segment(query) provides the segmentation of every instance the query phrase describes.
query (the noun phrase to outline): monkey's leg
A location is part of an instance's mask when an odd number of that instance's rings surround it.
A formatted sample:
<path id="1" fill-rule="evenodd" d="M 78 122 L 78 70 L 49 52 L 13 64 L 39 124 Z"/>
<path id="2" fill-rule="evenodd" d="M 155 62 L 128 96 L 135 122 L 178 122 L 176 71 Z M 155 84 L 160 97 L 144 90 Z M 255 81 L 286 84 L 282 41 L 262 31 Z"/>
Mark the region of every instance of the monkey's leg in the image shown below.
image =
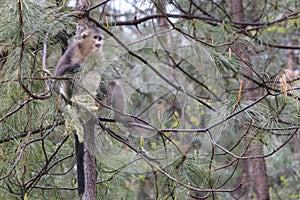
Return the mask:
<path id="1" fill-rule="evenodd" d="M 84 167 L 84 146 L 83 142 L 79 142 L 78 135 L 76 134 L 76 130 L 73 130 L 73 132 L 75 143 L 75 152 L 77 168 L 77 174 L 78 190 L 78 194 L 81 195 L 84 193 L 85 184 Z"/>

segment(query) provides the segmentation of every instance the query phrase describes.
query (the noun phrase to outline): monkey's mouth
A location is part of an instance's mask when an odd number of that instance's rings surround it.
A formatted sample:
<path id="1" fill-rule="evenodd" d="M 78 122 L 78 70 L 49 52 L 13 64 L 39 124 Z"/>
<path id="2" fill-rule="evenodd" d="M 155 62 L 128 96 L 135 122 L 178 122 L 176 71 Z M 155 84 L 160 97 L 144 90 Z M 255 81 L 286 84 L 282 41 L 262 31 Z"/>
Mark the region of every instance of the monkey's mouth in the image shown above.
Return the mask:
<path id="1" fill-rule="evenodd" d="M 101 44 L 96 44 L 95 46 L 96 48 L 100 48 Z"/>

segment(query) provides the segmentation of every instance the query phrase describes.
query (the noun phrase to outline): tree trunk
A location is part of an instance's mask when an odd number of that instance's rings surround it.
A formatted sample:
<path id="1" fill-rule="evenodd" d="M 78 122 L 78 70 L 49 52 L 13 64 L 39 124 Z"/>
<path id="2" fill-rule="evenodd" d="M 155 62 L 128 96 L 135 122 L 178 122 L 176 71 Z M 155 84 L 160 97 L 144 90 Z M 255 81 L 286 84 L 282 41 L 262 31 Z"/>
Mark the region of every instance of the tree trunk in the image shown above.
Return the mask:
<path id="1" fill-rule="evenodd" d="M 96 200 L 97 189 L 96 186 L 97 177 L 96 164 L 95 152 L 94 133 L 94 129 L 96 122 L 96 120 L 90 120 L 89 122 L 84 125 L 84 165 L 85 183 L 84 192 L 82 198 L 82 200 Z"/>
<path id="2" fill-rule="evenodd" d="M 289 49 L 287 52 L 288 56 L 287 57 L 287 69 L 291 70 L 295 70 L 297 65 L 297 63 L 293 60 L 297 60 L 294 58 L 293 51 L 294 50 Z M 300 151 L 300 142 L 299 138 L 300 139 L 298 134 L 295 134 L 293 138 L 293 152 L 295 153 L 299 153 Z M 288 46 L 292 46 L 292 42 L 289 42 Z"/>
<path id="3" fill-rule="evenodd" d="M 84 192 L 82 196 L 82 200 L 96 200 L 97 189 L 96 186 L 97 177 L 96 164 L 95 152 L 94 133 L 94 129 L 96 122 L 95 120 L 90 120 L 88 123 L 84 124 L 84 175 L 85 181 Z M 89 0 L 76 0 L 76 8 L 79 10 L 85 10 L 89 8 L 91 4 Z M 80 22 L 82 23 L 86 23 L 84 20 Z"/>
<path id="4" fill-rule="evenodd" d="M 244 165 L 241 166 L 248 167 L 243 169 L 244 173 L 247 170 L 246 174 L 252 178 L 253 182 L 252 184 L 247 183 L 246 194 L 247 199 L 251 198 L 252 194 L 252 188 L 249 188 L 249 186 L 255 188 L 257 200 L 265 200 L 269 199 L 268 185 L 266 167 L 264 158 L 257 158 L 249 161 L 244 161 Z M 231 0 L 232 21 L 236 22 L 240 22 L 244 21 L 244 17 L 242 0 Z M 244 100 L 249 101 L 254 101 L 257 96 L 256 90 L 251 90 L 252 87 L 255 86 L 253 82 L 246 78 L 243 78 Z M 248 153 L 247 151 L 247 156 L 255 156 L 264 154 L 263 149 L 263 144 L 255 139 L 255 140 L 249 148 Z M 240 58 L 245 62 L 251 66 L 251 61 L 249 55 L 247 55 L 247 50 L 246 46 L 241 44 L 242 45 L 237 45 L 235 51 Z M 241 69 L 241 73 L 248 77 L 252 78 L 253 77 L 251 69 L 247 66 L 245 69 Z M 249 133 L 255 137 L 254 129 L 250 129 Z M 246 180 L 247 182 L 250 180 Z"/>
<path id="5" fill-rule="evenodd" d="M 264 158 L 257 158 L 250 161 L 250 162 L 253 172 L 253 177 L 257 200 L 268 200 L 269 198 L 269 192 L 267 176 L 266 166 Z M 260 143 L 256 143 L 258 144 L 254 144 L 251 146 L 252 150 L 249 154 L 254 156 L 257 155 L 263 155 L 263 145 Z"/>

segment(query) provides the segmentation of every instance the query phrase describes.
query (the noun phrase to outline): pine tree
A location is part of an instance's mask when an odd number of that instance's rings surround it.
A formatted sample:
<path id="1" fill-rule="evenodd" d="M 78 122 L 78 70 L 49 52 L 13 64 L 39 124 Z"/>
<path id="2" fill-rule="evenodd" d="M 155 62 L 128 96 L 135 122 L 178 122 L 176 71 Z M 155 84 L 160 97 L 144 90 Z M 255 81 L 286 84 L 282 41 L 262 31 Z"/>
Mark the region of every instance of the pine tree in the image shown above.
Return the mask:
<path id="1" fill-rule="evenodd" d="M 87 22 L 99 27 L 105 36 L 102 51 L 92 55 L 82 64 L 83 69 L 95 69 L 95 73 L 89 74 L 84 72 L 77 77 L 76 82 L 81 88 L 81 102 L 86 103 L 84 108 L 95 114 L 95 132 L 86 143 L 90 148 L 85 149 L 85 154 L 93 157 L 93 164 L 88 171 L 95 176 L 85 189 L 92 189 L 97 197 L 83 196 L 83 199 L 277 199 L 298 199 L 300 194 L 298 170 L 299 142 L 299 73 L 299 4 L 296 0 L 284 1 L 127 1 L 94 1 L 83 7 L 84 1 L 77 1 L 77 5 L 71 7 L 68 1 L 2 0 L 0 11 L 0 96 L 0 197 L 8 199 L 78 199 L 74 144 L 73 137 L 68 130 L 70 115 L 74 120 L 71 129 L 85 119 L 67 108 L 52 87 L 59 78 L 52 75 L 55 65 L 67 47 L 76 37 L 80 23 Z M 113 119 L 116 110 L 110 102 L 110 89 L 115 82 L 122 85 L 127 106 L 126 113 L 118 113 L 131 120 L 129 124 Z M 96 90 L 90 90 L 100 84 L 107 87 L 107 101 L 97 101 Z M 94 81 L 86 83 L 84 78 L 90 75 Z"/>

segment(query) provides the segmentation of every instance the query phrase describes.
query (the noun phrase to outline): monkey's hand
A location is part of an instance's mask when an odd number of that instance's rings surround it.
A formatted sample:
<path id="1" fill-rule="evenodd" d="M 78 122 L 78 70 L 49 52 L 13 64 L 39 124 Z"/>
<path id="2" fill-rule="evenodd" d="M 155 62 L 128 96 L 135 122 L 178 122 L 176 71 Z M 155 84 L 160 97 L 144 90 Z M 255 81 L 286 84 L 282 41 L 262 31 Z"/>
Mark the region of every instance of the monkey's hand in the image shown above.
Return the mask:
<path id="1" fill-rule="evenodd" d="M 96 91 L 96 99 L 100 101 L 101 101 L 109 96 L 111 92 L 108 84 L 103 81 L 102 80 L 99 84 L 99 85 Z"/>

